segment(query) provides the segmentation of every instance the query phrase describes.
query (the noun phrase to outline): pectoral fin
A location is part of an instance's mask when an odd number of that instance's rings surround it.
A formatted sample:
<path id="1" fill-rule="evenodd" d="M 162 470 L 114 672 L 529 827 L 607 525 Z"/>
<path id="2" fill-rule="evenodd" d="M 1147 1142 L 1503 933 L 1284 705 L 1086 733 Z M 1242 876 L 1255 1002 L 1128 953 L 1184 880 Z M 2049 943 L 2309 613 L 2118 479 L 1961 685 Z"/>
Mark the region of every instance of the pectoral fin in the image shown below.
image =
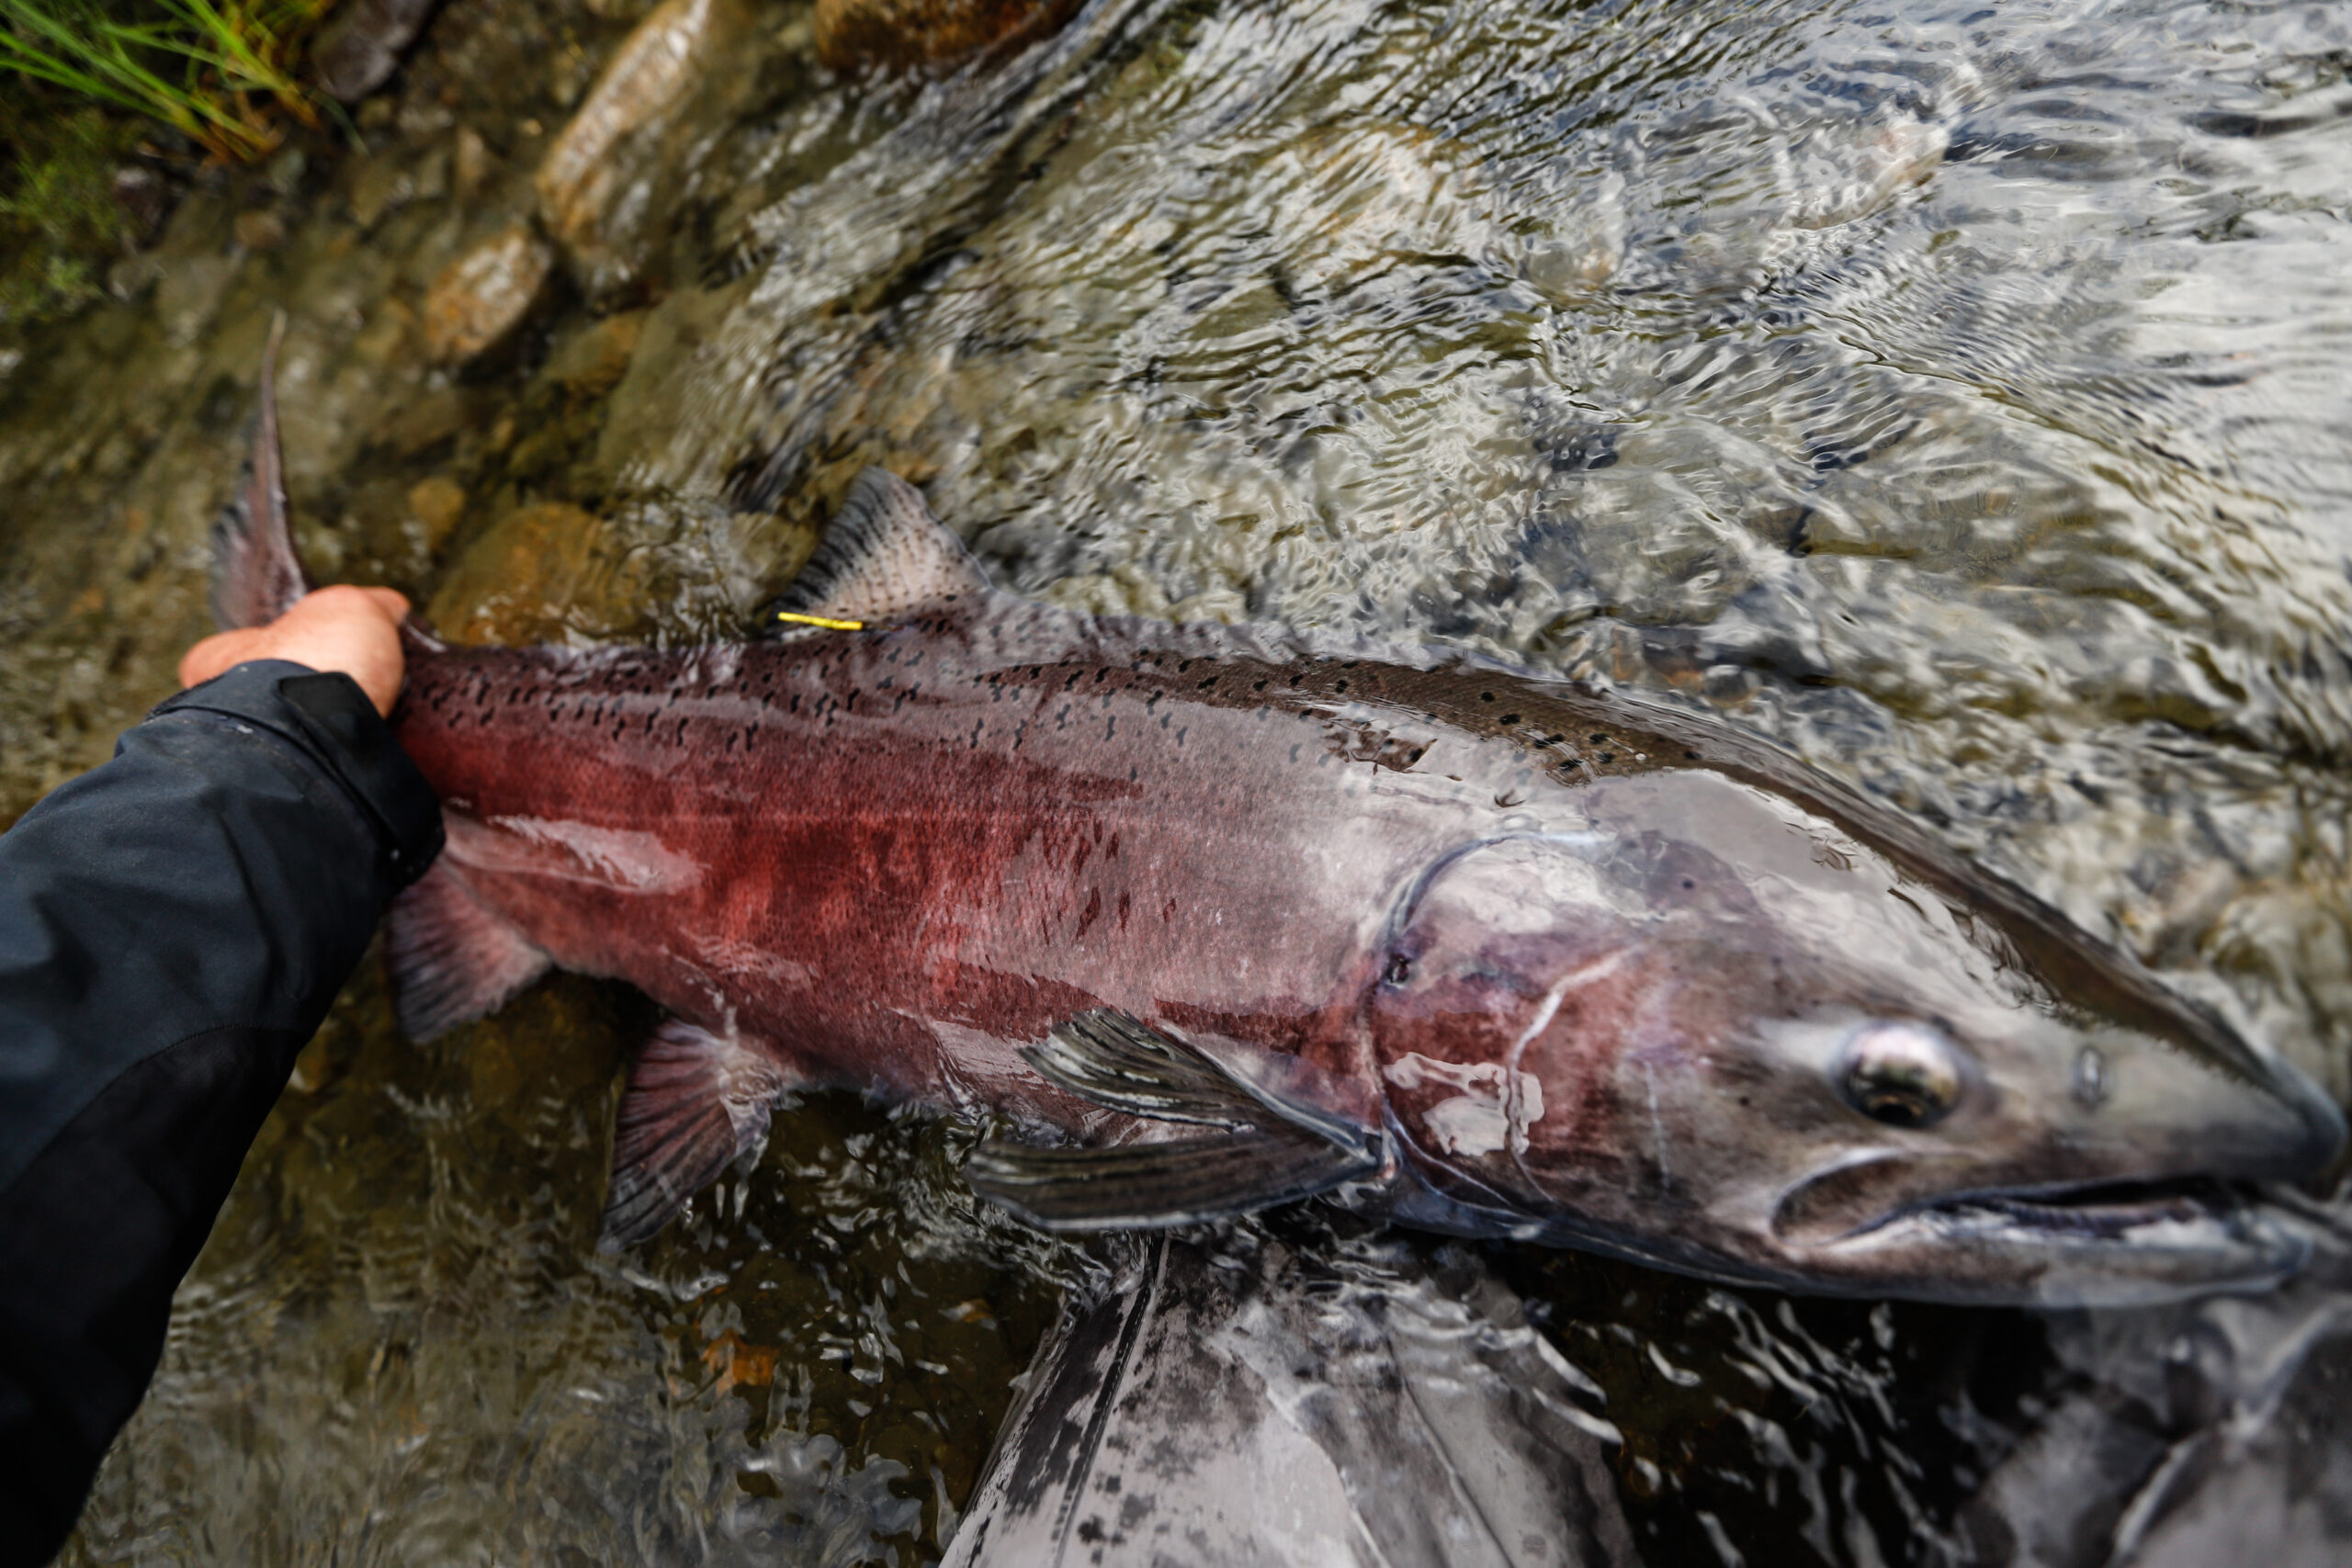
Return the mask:
<path id="1" fill-rule="evenodd" d="M 387 958 L 393 980 L 397 1013 L 405 1032 L 417 1042 L 429 1041 L 455 1025 L 492 1013 L 549 968 L 548 956 L 475 897 L 451 857 L 446 856 L 394 899 L 388 920 Z"/>
<path id="2" fill-rule="evenodd" d="M 1312 1134 L 1285 1127 L 1271 1132 L 1245 1129 L 1213 1136 L 1097 1148 L 1030 1146 L 993 1141 L 977 1150 L 964 1168 L 972 1188 L 1041 1229 L 1063 1232 L 1163 1227 L 1234 1215 L 1312 1196 L 1371 1173 L 1379 1164 Z"/>
<path id="3" fill-rule="evenodd" d="M 738 1156 L 763 1145 L 775 1100 L 792 1084 L 787 1075 L 758 1043 L 738 1035 L 717 1033 L 674 1017 L 660 1026 L 633 1066 L 616 1120 L 614 1159 L 599 1247 L 616 1251 L 653 1236 Z"/>
<path id="4" fill-rule="evenodd" d="M 1215 1135 L 1095 1148 L 1038 1147 L 991 1140 L 975 1152 L 964 1169 L 971 1187 L 1043 1229 L 1081 1231 L 1167 1226 L 1238 1214 L 1313 1195 L 1378 1171 L 1384 1158 L 1376 1133 L 1345 1125 L 1320 1108 L 1291 1107 L 1240 1079 L 1204 1052 L 1124 1013 L 1102 1010 L 1082 1015 L 1056 1030 L 1046 1043 L 1023 1053 L 1043 1077 L 1071 1093 L 1131 1116 L 1220 1127 Z"/>

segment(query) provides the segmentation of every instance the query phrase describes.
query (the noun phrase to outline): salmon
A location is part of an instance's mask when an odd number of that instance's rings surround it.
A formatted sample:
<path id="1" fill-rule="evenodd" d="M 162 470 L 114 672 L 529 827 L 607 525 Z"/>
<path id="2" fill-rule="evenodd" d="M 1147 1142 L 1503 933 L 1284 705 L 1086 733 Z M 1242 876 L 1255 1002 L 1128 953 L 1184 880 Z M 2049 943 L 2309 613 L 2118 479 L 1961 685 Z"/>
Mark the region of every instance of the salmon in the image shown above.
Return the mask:
<path id="1" fill-rule="evenodd" d="M 1002 593 L 910 485 L 869 468 L 841 505 L 814 559 L 747 641 L 684 649 L 447 647 L 413 623 L 397 736 L 444 800 L 447 851 L 390 912 L 388 945 L 401 1021 L 420 1039 L 493 1010 L 551 967 L 628 981 L 669 1013 L 634 1061 L 617 1119 L 605 1244 L 640 1243 L 763 1139 L 780 1095 L 821 1084 L 1008 1117 L 1023 1133 L 982 1145 L 965 1173 L 975 1188 L 1038 1224 L 1072 1231 L 1177 1224 L 1313 1197 L 1429 1231 L 1592 1248 L 1690 1273 L 1807 1291 L 1980 1303 L 2121 1303 L 2270 1284 L 2296 1269 L 2308 1245 L 2252 1184 L 2305 1179 L 2337 1157 L 2344 1118 L 2304 1077 L 2018 887 L 1966 863 L 1900 816 L 1715 717 L 1453 652 L 1336 641 L 1282 629 L 1085 615 Z M 309 585 L 289 542 L 266 377 L 254 479 L 218 532 L 216 605 L 226 625 L 266 620 Z"/>

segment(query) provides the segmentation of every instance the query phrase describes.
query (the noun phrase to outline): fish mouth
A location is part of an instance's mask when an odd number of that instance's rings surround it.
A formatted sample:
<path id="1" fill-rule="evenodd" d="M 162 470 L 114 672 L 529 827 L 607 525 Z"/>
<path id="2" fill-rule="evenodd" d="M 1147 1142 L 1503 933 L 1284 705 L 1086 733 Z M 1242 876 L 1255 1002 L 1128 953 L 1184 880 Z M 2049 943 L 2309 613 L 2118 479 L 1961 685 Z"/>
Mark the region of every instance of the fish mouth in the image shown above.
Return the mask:
<path id="1" fill-rule="evenodd" d="M 1958 1229 L 2001 1229 L 2081 1240 L 2122 1240 L 2153 1225 L 2199 1225 L 2243 1217 L 2254 1201 L 2251 1195 L 2211 1178 L 2146 1181 L 2109 1181 L 2052 1190 L 1972 1194 L 1917 1204 L 1904 1213 Z"/>
<path id="2" fill-rule="evenodd" d="M 1960 1300 L 1980 1294 L 2054 1306 L 2113 1306 L 2147 1304 L 2208 1293 L 2267 1289 L 2296 1273 L 2312 1254 L 2312 1237 L 2289 1213 L 2264 1201 L 2258 1190 L 2210 1178 L 2184 1178 L 1966 1193 L 1917 1202 L 1819 1247 L 1818 1253 L 1865 1273 L 1903 1272 L 1911 1258 L 1935 1261 L 1944 1299 Z"/>

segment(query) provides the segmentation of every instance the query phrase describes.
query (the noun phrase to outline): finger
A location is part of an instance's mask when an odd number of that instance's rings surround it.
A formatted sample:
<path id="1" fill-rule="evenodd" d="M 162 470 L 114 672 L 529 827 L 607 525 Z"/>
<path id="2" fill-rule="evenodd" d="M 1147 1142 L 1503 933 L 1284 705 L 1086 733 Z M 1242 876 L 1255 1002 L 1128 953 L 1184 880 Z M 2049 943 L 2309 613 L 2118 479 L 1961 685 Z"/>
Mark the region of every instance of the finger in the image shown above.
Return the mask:
<path id="1" fill-rule="evenodd" d="M 399 620 L 388 599 L 398 604 L 400 614 L 406 611 L 407 600 L 392 590 L 338 584 L 315 589 L 295 603 L 274 625 L 291 623 L 310 627 L 356 616 L 369 622 L 380 619 Z"/>

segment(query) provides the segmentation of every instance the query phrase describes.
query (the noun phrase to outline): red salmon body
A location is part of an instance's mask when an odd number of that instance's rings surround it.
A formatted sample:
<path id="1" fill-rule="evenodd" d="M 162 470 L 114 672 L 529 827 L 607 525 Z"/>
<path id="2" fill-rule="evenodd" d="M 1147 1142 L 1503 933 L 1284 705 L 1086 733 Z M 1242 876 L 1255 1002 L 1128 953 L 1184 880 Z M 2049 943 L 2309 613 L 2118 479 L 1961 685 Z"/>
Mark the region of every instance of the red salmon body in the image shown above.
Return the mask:
<path id="1" fill-rule="evenodd" d="M 2308 1176 L 2342 1146 L 2343 1117 L 2308 1081 L 2021 890 L 1969 866 L 1901 818 L 1717 720 L 1460 657 L 1317 643 L 1281 630 L 1094 618 L 1001 595 L 904 482 L 869 469 L 774 615 L 773 639 L 687 650 L 452 649 L 414 632 L 397 733 L 446 804 L 447 852 L 393 908 L 388 945 L 402 1021 L 420 1038 L 492 1010 L 552 965 L 631 982 L 672 1013 L 635 1060 L 616 1122 L 606 1244 L 642 1240 L 761 1138 L 785 1089 L 824 1083 L 1009 1113 L 1062 1144 L 985 1144 L 965 1169 L 971 1185 L 1043 1225 L 1081 1229 L 1185 1223 L 1321 1193 L 1424 1227 L 1595 1247 L 1698 1273 L 1820 1291 L 1986 1302 L 2118 1303 L 2275 1282 L 2310 1250 L 2293 1224 L 2228 1183 Z M 250 492 L 219 535 L 223 618 L 266 619 L 307 585 L 286 531 L 265 377 L 265 432 Z"/>

